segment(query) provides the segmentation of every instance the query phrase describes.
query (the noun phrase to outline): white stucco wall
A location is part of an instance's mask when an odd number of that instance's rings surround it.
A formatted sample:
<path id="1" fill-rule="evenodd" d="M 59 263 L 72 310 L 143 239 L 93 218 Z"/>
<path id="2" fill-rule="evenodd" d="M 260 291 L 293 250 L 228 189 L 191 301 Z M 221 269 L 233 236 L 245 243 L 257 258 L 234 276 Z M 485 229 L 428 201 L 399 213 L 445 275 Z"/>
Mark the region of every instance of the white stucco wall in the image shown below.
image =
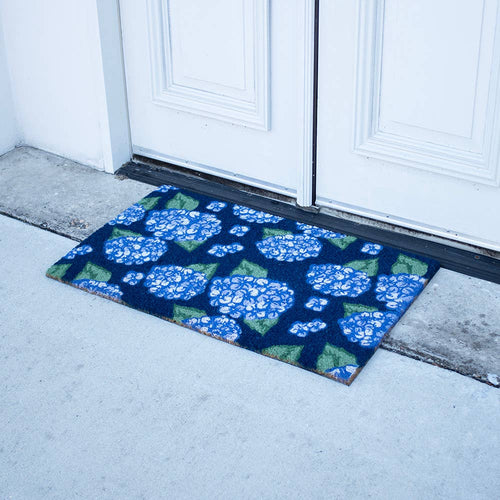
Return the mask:
<path id="1" fill-rule="evenodd" d="M 12 97 L 10 79 L 5 50 L 1 19 L 0 20 L 0 155 L 12 149 L 20 141 L 20 134 L 18 129 Z"/>
<path id="2" fill-rule="evenodd" d="M 95 0 L 0 0 L 0 20 L 3 25 L 4 37 L 13 98 L 22 143 L 49 151 L 98 168 L 103 166 L 102 138 L 100 132 L 98 81 L 99 62 L 96 56 L 97 19 L 95 13 Z M 0 91 L 3 96 L 3 84 L 0 52 Z"/>

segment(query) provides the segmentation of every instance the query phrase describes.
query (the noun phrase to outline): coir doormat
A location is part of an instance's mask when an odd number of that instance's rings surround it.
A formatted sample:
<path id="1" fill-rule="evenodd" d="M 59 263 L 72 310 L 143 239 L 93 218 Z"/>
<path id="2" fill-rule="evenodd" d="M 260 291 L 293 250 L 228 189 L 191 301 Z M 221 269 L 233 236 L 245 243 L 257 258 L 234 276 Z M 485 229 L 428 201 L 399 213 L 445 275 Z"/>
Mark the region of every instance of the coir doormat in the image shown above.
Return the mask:
<path id="1" fill-rule="evenodd" d="M 374 353 L 382 338 L 394 325 L 439 268 L 437 262 L 351 236 L 305 224 L 239 205 L 220 201 L 173 186 L 163 185 L 116 217 L 68 253 L 47 271 L 47 276 L 193 329 L 205 334 L 323 375 L 349 385 Z"/>

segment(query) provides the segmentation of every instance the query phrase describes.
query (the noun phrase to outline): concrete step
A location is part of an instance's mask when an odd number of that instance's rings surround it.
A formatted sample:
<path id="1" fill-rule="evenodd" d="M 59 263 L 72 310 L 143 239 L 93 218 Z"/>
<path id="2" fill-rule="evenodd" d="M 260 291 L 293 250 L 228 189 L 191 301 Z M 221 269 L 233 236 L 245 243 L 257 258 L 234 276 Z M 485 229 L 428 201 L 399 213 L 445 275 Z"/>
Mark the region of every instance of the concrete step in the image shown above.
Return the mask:
<path id="1" fill-rule="evenodd" d="M 495 386 L 500 387 L 500 285 L 447 270 L 441 269 L 412 306 L 381 344 L 383 348 L 457 372 Z M 106 174 L 71 161 L 33 148 L 20 147 L 0 157 L 0 212 L 28 223 L 57 233 L 77 241 L 81 241 L 117 214 L 152 190 L 150 185 Z"/>

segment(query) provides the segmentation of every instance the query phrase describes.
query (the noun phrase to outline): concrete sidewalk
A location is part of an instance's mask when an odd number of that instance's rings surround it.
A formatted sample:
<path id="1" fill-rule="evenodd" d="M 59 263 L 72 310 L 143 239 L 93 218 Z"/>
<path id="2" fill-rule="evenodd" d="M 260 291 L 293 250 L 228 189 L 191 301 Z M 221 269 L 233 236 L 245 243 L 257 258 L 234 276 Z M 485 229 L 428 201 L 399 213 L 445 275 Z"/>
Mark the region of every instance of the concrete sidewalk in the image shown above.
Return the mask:
<path id="1" fill-rule="evenodd" d="M 45 269 L 75 245 L 73 241 L 5 217 L 0 217 L 0 384 L 0 498 L 25 499 L 161 498 L 190 499 L 290 498 L 477 499 L 495 498 L 500 490 L 499 430 L 499 390 L 455 373 L 380 349 L 350 388 L 305 371 L 207 337 L 49 279 L 44 276 Z"/>

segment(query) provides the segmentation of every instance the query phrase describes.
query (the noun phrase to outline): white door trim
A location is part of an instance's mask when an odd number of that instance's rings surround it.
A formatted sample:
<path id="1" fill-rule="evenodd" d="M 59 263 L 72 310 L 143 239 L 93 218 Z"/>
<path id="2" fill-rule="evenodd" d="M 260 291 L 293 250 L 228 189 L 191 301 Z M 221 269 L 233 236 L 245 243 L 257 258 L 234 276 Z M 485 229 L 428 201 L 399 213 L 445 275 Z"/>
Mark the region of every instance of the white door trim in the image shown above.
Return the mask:
<path id="1" fill-rule="evenodd" d="M 314 183 L 313 172 L 314 138 L 314 119 L 316 67 L 315 66 L 315 43 L 316 11 L 316 0 L 304 0 L 304 14 L 303 18 L 304 22 L 303 58 L 304 76 L 302 84 L 302 92 L 304 96 L 304 106 L 302 119 L 304 124 L 303 153 L 302 163 L 299 168 L 298 174 L 297 197 L 297 205 L 306 207 L 312 206 L 314 202 L 313 195 L 314 191 L 313 184 Z"/>
<path id="2" fill-rule="evenodd" d="M 95 29 L 94 37 L 95 43 L 94 51 L 96 60 L 96 92 L 98 96 L 99 118 L 103 157 L 104 170 L 109 173 L 114 173 L 125 163 L 131 159 L 132 153 L 124 66 L 119 5 L 119 0 L 95 0 L 95 21 L 93 25 Z"/>

